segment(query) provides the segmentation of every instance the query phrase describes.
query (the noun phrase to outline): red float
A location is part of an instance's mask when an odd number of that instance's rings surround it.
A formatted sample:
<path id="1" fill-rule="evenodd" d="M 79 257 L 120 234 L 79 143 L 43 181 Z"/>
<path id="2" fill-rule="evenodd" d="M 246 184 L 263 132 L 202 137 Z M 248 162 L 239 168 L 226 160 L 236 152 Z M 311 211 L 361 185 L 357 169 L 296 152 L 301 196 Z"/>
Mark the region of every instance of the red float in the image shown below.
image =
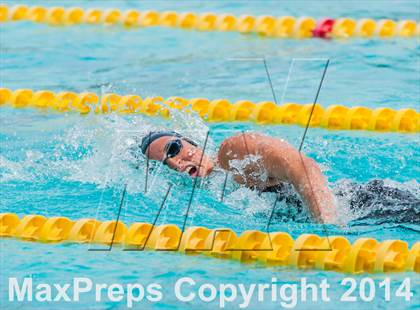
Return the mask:
<path id="1" fill-rule="evenodd" d="M 313 36 L 316 37 L 322 38 L 326 38 L 330 37 L 327 35 L 332 32 L 333 26 L 335 22 L 335 20 L 330 18 L 325 18 L 320 20 L 319 20 L 316 27 L 313 31 Z"/>

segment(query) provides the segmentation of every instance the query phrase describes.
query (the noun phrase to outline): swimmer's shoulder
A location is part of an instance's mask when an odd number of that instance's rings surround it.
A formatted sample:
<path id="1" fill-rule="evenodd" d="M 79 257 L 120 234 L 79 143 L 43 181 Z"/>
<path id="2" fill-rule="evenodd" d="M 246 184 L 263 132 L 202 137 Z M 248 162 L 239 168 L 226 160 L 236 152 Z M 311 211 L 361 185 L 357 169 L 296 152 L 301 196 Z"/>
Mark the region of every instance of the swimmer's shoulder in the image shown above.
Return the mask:
<path id="1" fill-rule="evenodd" d="M 254 133 L 240 133 L 230 137 L 226 138 L 221 144 L 218 151 L 217 158 L 219 164 L 226 170 L 229 166 L 228 162 L 231 160 L 242 159 L 248 155 L 255 154 L 259 153 L 261 143 L 264 143 L 265 139 L 269 137 L 259 133 Z"/>
<path id="2" fill-rule="evenodd" d="M 226 138 L 221 144 L 219 150 L 219 154 L 226 154 L 231 151 L 238 150 L 246 149 L 246 151 L 250 153 L 254 153 L 258 149 L 262 148 L 283 147 L 289 147 L 289 144 L 284 140 L 280 138 L 268 136 L 260 133 L 252 132 L 247 133 L 240 133 L 230 137 Z"/>
<path id="3" fill-rule="evenodd" d="M 230 137 L 226 138 L 221 144 L 220 149 L 227 148 L 225 147 L 239 146 L 244 144 L 249 143 L 253 144 L 266 139 L 270 139 L 270 137 L 259 133 L 249 132 L 247 133 L 240 133 Z"/>

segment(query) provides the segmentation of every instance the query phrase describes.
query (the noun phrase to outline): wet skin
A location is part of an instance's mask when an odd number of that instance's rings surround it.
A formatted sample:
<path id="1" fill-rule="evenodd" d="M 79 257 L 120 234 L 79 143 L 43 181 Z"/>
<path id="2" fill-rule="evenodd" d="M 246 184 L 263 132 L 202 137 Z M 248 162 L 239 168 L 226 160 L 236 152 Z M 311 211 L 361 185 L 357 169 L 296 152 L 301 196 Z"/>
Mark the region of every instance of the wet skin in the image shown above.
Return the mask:
<path id="1" fill-rule="evenodd" d="M 187 173 L 192 177 L 206 177 L 211 173 L 216 165 L 227 171 L 231 172 L 235 181 L 250 188 L 262 190 L 268 187 L 284 182 L 291 183 L 309 208 L 314 217 L 320 222 L 331 223 L 335 221 L 336 217 L 333 194 L 329 189 L 326 181 L 317 163 L 312 159 L 305 156 L 284 140 L 271 137 L 256 133 L 244 133 L 225 139 L 220 147 L 215 161 L 203 153 L 202 149 L 182 140 L 182 149 L 175 157 L 166 159 L 167 165 L 174 170 Z M 163 161 L 166 157 L 164 149 L 169 140 L 177 139 L 173 137 L 161 137 L 150 144 L 146 154 L 153 160 Z"/>

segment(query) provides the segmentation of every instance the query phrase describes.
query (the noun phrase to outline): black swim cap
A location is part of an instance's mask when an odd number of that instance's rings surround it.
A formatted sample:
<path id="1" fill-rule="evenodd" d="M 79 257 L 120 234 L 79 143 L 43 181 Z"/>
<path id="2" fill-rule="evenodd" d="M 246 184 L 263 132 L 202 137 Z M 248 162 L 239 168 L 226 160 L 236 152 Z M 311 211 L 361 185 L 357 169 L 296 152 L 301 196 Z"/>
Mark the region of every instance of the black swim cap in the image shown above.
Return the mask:
<path id="1" fill-rule="evenodd" d="M 151 143 L 159 138 L 166 136 L 175 137 L 179 138 L 184 140 L 195 146 L 197 146 L 197 144 L 193 141 L 189 139 L 184 137 L 180 134 L 176 132 L 172 131 L 158 131 L 156 132 L 150 132 L 142 138 L 141 145 L 141 150 L 143 154 L 146 154 L 147 149 Z"/>

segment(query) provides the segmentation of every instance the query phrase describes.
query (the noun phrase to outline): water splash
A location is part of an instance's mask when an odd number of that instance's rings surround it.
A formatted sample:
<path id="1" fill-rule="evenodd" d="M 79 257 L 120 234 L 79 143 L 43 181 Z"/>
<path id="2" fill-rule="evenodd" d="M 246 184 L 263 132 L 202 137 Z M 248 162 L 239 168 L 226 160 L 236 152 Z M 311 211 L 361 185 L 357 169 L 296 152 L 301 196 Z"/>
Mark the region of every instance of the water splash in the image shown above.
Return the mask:
<path id="1" fill-rule="evenodd" d="M 127 184 L 128 193 L 144 195 L 146 175 L 145 171 L 146 161 L 142 155 L 133 151 L 139 138 L 154 130 L 168 129 L 177 131 L 202 145 L 209 129 L 197 114 L 173 110 L 169 120 L 164 120 L 142 116 L 121 116 L 113 114 L 106 116 L 89 115 L 81 119 L 68 117 L 65 133 L 53 137 L 49 143 L 54 145 L 52 152 L 27 149 L 23 160 L 12 160 L 0 155 L 0 181 L 5 182 L 23 181 L 30 182 L 57 179 L 75 182 L 94 184 L 98 189 L 118 187 Z M 359 202 L 358 208 L 354 207 L 356 197 L 370 194 L 368 188 L 354 183 L 349 180 L 341 180 L 330 184 L 336 195 L 340 224 L 363 222 L 375 215 L 378 222 L 383 221 L 403 222 L 409 220 L 408 214 L 419 215 L 420 186 L 415 180 L 407 182 L 398 182 L 386 179 L 383 186 L 392 191 L 401 191 L 409 194 L 392 200 L 388 197 L 382 197 L 378 194 L 367 203 Z M 224 195 L 224 202 L 220 202 L 221 192 L 225 177 L 225 173 L 216 173 L 211 177 L 202 181 L 200 185 L 200 198 L 207 199 L 207 203 L 193 202 L 208 213 L 212 208 L 220 214 L 228 213 L 233 216 L 244 217 L 251 222 L 258 222 L 260 218 L 269 216 L 276 196 L 265 193 L 260 195 L 255 191 L 237 185 L 229 175 Z M 156 162 L 150 162 L 150 171 L 147 197 L 158 203 L 170 184 L 176 184 L 176 190 L 187 194 L 191 191 L 192 183 L 191 179 L 174 171 Z M 311 220 L 306 209 L 291 186 L 279 201 L 276 209 L 275 220 L 279 222 L 306 222 Z M 242 172 L 250 161 L 258 161 L 258 157 L 252 156 L 243 161 L 233 161 L 232 165 Z M 207 151 L 213 156 L 217 150 L 217 144 L 209 137 Z M 324 163 L 323 170 L 327 172 L 329 165 Z M 266 178 L 263 172 L 258 178 Z M 407 216 L 395 216 L 396 212 Z M 359 188 L 357 194 L 354 188 Z M 181 199 L 180 195 L 174 199 Z"/>

